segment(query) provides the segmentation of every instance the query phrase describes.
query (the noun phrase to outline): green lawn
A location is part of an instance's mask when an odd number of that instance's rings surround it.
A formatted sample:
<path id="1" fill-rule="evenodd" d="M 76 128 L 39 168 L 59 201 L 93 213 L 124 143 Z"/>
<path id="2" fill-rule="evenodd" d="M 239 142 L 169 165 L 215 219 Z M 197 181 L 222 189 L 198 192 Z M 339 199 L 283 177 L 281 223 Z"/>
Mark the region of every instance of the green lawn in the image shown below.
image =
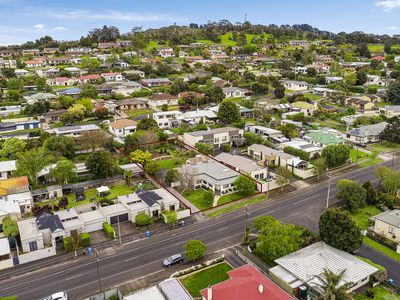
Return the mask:
<path id="1" fill-rule="evenodd" d="M 366 206 L 366 207 L 360 210 L 356 213 L 352 214 L 352 218 L 361 229 L 365 229 L 369 226 L 371 221 L 370 222 L 369 218 L 382 212 L 380 209 L 374 206 Z"/>
<path id="2" fill-rule="evenodd" d="M 387 141 L 383 141 L 373 144 L 369 145 L 370 148 L 377 151 L 389 152 L 393 151 L 398 150 L 400 149 L 400 144 L 394 143 Z"/>
<path id="3" fill-rule="evenodd" d="M 369 43 L 368 48 L 371 52 L 384 52 L 384 45 L 382 44 L 370 44 Z"/>
<path id="4" fill-rule="evenodd" d="M 218 210 L 212 212 L 207 215 L 209 217 L 216 217 L 222 215 L 222 214 L 234 211 L 244 207 L 245 206 L 255 204 L 263 201 L 267 199 L 268 198 L 264 195 L 262 195 L 255 198 L 250 199 L 227 207 L 222 208 Z"/>
<path id="5" fill-rule="evenodd" d="M 368 298 L 366 294 L 366 292 L 364 292 L 355 296 L 354 299 L 357 300 L 400 300 L 400 295 L 397 295 L 393 293 L 388 289 L 387 289 L 382 286 L 377 286 L 373 288 L 375 294 L 374 298 Z"/>
<path id="6" fill-rule="evenodd" d="M 357 162 L 356 161 L 360 162 L 360 161 L 368 158 L 368 154 L 364 152 L 360 149 L 359 148 L 357 152 L 357 149 L 350 149 L 350 157 L 353 163 Z M 358 156 L 358 160 L 357 158 Z"/>
<path id="7" fill-rule="evenodd" d="M 153 41 L 153 40 L 149 42 L 149 43 L 146 47 L 146 51 L 149 51 L 153 49 L 153 48 L 157 48 L 155 49 L 160 48 L 165 46 L 167 45 L 160 45 L 157 41 Z"/>
<path id="8" fill-rule="evenodd" d="M 153 110 L 149 109 L 140 109 L 138 110 L 126 111 L 126 114 L 130 117 L 134 117 L 147 114 L 152 114 L 153 112 Z"/>
<path id="9" fill-rule="evenodd" d="M 383 161 L 382 159 L 378 157 L 374 157 L 364 152 L 360 149 L 358 149 L 358 153 L 357 154 L 357 149 L 350 149 L 350 157 L 352 161 L 352 163 L 359 163 L 359 166 L 363 168 L 363 167 L 367 167 L 381 162 Z M 358 155 L 358 159 L 356 159 L 357 157 Z"/>
<path id="10" fill-rule="evenodd" d="M 177 167 L 182 165 L 185 161 L 184 159 L 178 158 L 169 158 L 171 159 L 166 159 L 158 161 L 157 161 L 161 169 L 173 169 Z"/>
<path id="11" fill-rule="evenodd" d="M 230 277 L 227 274 L 228 271 L 232 270 L 232 267 L 225 263 L 222 263 L 211 267 L 184 278 L 180 280 L 184 286 L 188 291 L 192 297 L 196 298 L 201 296 L 200 291 L 203 289 L 221 282 L 226 280 Z"/>
<path id="12" fill-rule="evenodd" d="M 206 191 L 201 189 L 202 190 L 189 190 L 185 191 L 182 195 L 184 197 L 198 208 L 198 209 L 203 210 L 210 208 L 213 206 L 213 202 L 209 203 L 205 200 L 205 195 Z"/>
<path id="13" fill-rule="evenodd" d="M 246 196 L 238 192 L 237 192 L 226 195 L 223 196 L 222 195 L 218 201 L 218 205 L 223 205 L 223 204 L 231 202 L 239 199 L 244 197 Z"/>
<path id="14" fill-rule="evenodd" d="M 400 254 L 397 253 L 393 250 L 375 241 L 368 237 L 364 237 L 363 240 L 364 243 L 369 246 L 382 253 L 396 261 L 400 262 Z"/>

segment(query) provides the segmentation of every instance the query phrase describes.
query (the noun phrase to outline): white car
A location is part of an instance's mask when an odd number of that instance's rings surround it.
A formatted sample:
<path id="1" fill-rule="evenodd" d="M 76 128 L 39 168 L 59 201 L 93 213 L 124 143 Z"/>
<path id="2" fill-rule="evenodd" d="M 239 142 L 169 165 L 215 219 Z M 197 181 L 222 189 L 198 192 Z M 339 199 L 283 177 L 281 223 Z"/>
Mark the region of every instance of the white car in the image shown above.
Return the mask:
<path id="1" fill-rule="evenodd" d="M 64 292 L 58 292 L 51 295 L 43 299 L 46 300 L 68 300 L 67 293 L 63 291 Z"/>

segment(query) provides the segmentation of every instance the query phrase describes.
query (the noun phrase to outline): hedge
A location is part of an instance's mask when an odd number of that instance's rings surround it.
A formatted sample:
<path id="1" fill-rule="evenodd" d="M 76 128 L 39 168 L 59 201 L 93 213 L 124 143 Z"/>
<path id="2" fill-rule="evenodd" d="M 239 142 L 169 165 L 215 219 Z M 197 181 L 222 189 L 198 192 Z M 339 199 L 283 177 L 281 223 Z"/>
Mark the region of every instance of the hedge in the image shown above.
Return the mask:
<path id="1" fill-rule="evenodd" d="M 105 222 L 103 224 L 103 229 L 107 236 L 111 238 L 114 238 L 115 237 L 115 233 L 113 228 L 109 223 Z"/>
<path id="2" fill-rule="evenodd" d="M 70 237 L 64 237 L 63 241 L 64 247 L 65 250 L 68 251 L 73 251 L 73 247 L 72 238 Z"/>
<path id="3" fill-rule="evenodd" d="M 81 246 L 83 247 L 87 247 L 90 246 L 90 237 L 89 233 L 82 233 L 80 237 Z"/>
<path id="4" fill-rule="evenodd" d="M 304 151 L 299 149 L 297 149 L 293 147 L 287 146 L 289 147 L 285 147 L 283 150 L 285 153 L 293 155 L 298 157 L 303 160 L 308 161 L 310 160 L 310 153 Z"/>
<path id="5" fill-rule="evenodd" d="M 142 213 L 137 215 L 136 214 L 135 220 L 136 226 L 142 227 L 143 226 L 147 226 L 153 223 L 153 219 L 149 216 L 146 214 Z"/>

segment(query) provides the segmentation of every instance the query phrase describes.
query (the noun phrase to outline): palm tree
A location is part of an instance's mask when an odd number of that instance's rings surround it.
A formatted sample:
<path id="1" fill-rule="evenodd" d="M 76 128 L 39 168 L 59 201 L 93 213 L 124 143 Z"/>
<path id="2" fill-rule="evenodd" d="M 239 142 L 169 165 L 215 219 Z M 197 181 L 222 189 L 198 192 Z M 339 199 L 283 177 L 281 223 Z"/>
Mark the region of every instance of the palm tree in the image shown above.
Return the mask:
<path id="1" fill-rule="evenodd" d="M 353 299 L 351 295 L 346 292 L 349 288 L 349 283 L 346 283 L 340 286 L 339 286 L 342 280 L 346 270 L 344 270 L 338 274 L 336 274 L 328 269 L 324 269 L 324 273 L 320 276 L 316 276 L 322 284 L 317 284 L 322 290 L 322 295 L 317 299 L 322 300 L 348 300 Z"/>

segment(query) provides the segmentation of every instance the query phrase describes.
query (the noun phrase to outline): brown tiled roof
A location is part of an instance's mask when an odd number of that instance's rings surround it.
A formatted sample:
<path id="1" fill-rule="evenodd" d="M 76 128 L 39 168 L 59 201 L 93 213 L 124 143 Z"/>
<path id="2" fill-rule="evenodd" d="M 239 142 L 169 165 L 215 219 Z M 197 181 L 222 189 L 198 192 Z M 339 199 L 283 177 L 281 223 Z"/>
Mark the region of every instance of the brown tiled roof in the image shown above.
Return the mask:
<path id="1" fill-rule="evenodd" d="M 133 120 L 129 119 L 119 119 L 115 121 L 110 123 L 110 126 L 116 129 L 122 129 L 126 127 L 132 126 L 136 126 L 137 124 L 137 122 Z"/>

